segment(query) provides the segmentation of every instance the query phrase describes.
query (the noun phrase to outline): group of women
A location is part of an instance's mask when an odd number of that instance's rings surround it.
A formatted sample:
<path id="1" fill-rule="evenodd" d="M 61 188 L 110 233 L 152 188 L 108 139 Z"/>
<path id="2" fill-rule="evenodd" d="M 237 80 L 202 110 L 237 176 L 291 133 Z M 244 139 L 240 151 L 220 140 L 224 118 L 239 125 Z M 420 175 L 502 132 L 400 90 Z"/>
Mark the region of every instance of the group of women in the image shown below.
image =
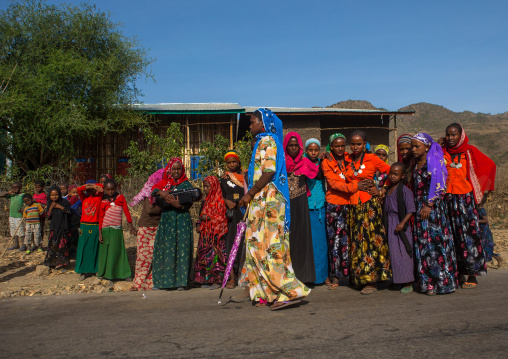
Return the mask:
<path id="1" fill-rule="evenodd" d="M 235 269 L 228 286 L 234 288 L 236 281 L 247 288 L 245 294 L 233 297 L 237 301 L 254 301 L 257 306 L 268 306 L 273 310 L 296 304 L 310 293 L 310 285 L 324 283 L 332 290 L 337 289 L 341 278 L 348 278 L 351 285 L 361 288 L 362 295 L 377 292 L 377 283 L 390 279 L 406 293 L 412 290 L 414 282 L 420 291 L 429 295 L 452 292 L 459 287 L 472 288 L 478 284 L 476 277 L 485 274 L 488 257 L 485 252 L 489 244 L 481 240 L 479 222 L 479 212 L 488 192 L 494 189 L 496 167 L 493 161 L 469 144 L 464 128 L 457 124 L 448 125 L 445 137 L 437 144 L 428 134 L 402 135 L 397 141 L 398 163 L 387 165 L 388 147 L 380 145 L 371 154 L 365 131 L 353 131 L 349 139 L 339 133 L 331 135 L 326 153 L 320 153 L 321 143 L 316 139 L 308 139 L 304 145 L 299 133 L 291 132 L 284 137 L 281 120 L 270 109 L 259 109 L 250 117 L 250 130 L 254 137 L 252 155 L 247 171 L 243 172 L 237 153 L 230 151 L 225 157 L 227 171 L 220 180 L 212 176 L 204 179 L 204 199 L 198 226 L 200 238 L 195 266 L 195 283 L 217 287 L 222 282 L 225 265 L 236 234 L 236 224 L 242 219 L 245 208 L 247 229 L 235 263 Z M 188 205 L 181 205 L 171 191 L 190 187 L 182 161 L 174 158 L 165 169 L 154 173 L 131 205 L 143 202 L 143 212 L 139 223 L 135 286 L 139 289 L 158 288 L 182 288 L 188 285 L 192 255 L 192 223 Z M 163 211 L 154 204 L 157 196 L 171 205 Z"/>

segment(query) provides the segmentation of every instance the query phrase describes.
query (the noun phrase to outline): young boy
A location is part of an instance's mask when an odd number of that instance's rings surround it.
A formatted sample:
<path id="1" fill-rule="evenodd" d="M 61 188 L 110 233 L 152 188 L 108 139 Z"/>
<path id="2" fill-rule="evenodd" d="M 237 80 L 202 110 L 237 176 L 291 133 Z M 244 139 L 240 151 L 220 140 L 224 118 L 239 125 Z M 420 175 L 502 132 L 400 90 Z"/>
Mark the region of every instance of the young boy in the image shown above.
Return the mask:
<path id="1" fill-rule="evenodd" d="M 23 225 L 21 225 L 23 218 L 22 212 L 21 210 L 23 206 L 23 193 L 21 193 L 22 184 L 18 182 L 13 183 L 10 191 L 2 194 L 1 193 L 0 197 L 10 198 L 10 210 L 9 219 L 10 229 L 10 233 L 14 241 L 14 245 L 7 250 L 14 250 L 20 248 L 20 243 L 23 244 L 25 234 Z"/>
<path id="2" fill-rule="evenodd" d="M 43 180 L 38 180 L 34 183 L 35 187 L 35 193 L 33 196 L 33 198 L 36 202 L 41 204 L 43 208 L 45 208 L 47 203 L 47 196 L 45 192 L 44 193 L 45 183 Z M 41 214 L 40 219 L 41 244 L 42 245 L 44 234 L 45 216 Z"/>
<path id="3" fill-rule="evenodd" d="M 27 254 L 29 254 L 33 251 L 37 250 L 38 252 L 42 252 L 41 245 L 41 228 L 40 215 L 43 213 L 44 209 L 41 204 L 34 201 L 33 197 L 29 194 L 24 194 L 22 198 L 25 205 L 26 206 L 23 212 L 23 216 L 26 221 L 26 228 L 25 243 L 21 250 L 26 250 Z M 31 245 L 32 233 L 34 238 L 34 246 Z"/>

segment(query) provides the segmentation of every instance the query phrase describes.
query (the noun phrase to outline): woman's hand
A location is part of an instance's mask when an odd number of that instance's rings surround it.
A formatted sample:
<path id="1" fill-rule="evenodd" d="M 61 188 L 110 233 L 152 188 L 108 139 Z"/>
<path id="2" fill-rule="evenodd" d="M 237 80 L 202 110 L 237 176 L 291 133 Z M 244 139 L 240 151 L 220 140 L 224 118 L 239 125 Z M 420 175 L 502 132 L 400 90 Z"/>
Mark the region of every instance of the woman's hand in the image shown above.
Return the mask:
<path id="1" fill-rule="evenodd" d="M 378 196 L 380 195 L 380 191 L 375 187 L 372 187 L 367 190 L 367 192 L 372 196 Z"/>
<path id="2" fill-rule="evenodd" d="M 102 234 L 100 229 L 99 231 L 99 241 L 100 243 L 104 243 L 103 240 Z"/>
<path id="3" fill-rule="evenodd" d="M 172 195 L 168 196 L 168 198 L 169 202 L 167 202 L 175 208 L 178 209 L 183 207 L 180 203 L 178 199 Z"/>
<path id="4" fill-rule="evenodd" d="M 374 184 L 373 180 L 367 179 L 357 182 L 357 188 L 359 191 L 363 191 L 367 192 L 369 189 L 370 188 L 374 186 Z"/>
<path id="5" fill-rule="evenodd" d="M 241 207 L 245 207 L 249 204 L 253 197 L 248 193 L 246 193 L 241 199 L 239 203 L 240 208 Z"/>
<path id="6" fill-rule="evenodd" d="M 421 219 L 423 220 L 427 220 L 429 217 L 431 210 L 430 206 L 424 205 L 421 210 L 420 213 Z"/>
<path id="7" fill-rule="evenodd" d="M 318 158 L 322 160 L 323 159 L 331 160 L 332 157 L 330 153 L 328 152 L 322 152 L 324 153 L 319 154 Z"/>
<path id="8" fill-rule="evenodd" d="M 396 226 L 395 231 L 398 232 L 403 231 L 405 223 L 401 223 L 403 222 L 400 223 Z"/>
<path id="9" fill-rule="evenodd" d="M 94 185 L 94 188 L 98 193 L 103 192 L 103 187 L 98 185 Z"/>
<path id="10" fill-rule="evenodd" d="M 224 201 L 226 205 L 229 209 L 232 209 L 236 207 L 236 203 L 230 200 L 226 199 L 224 199 Z"/>

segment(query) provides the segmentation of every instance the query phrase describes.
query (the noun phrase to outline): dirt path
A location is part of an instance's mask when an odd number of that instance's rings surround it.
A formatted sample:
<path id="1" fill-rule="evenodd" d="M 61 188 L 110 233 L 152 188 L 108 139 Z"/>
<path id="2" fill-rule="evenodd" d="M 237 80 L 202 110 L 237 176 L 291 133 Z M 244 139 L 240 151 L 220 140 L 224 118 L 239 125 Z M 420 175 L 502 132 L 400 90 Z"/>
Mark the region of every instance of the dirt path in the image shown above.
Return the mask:
<path id="1" fill-rule="evenodd" d="M 101 281 L 94 277 L 88 278 L 84 281 L 78 281 L 79 275 L 74 272 L 74 260 L 71 261 L 71 266 L 66 274 L 57 271 L 44 275 L 39 275 L 39 271 L 46 269 L 43 265 L 45 252 L 28 254 L 17 251 L 7 251 L 4 257 L 0 259 L 0 298 L 9 297 L 43 295 L 58 295 L 80 293 L 102 293 L 112 291 L 127 291 L 132 283 L 121 281 L 115 282 L 113 287 L 108 279 Z M 508 268 L 508 229 L 493 229 L 496 246 L 495 250 L 500 253 L 504 259 L 503 268 Z M 124 236 L 132 272 L 133 274 L 136 256 L 136 248 L 135 237 L 125 231 Z M 9 238 L 0 237 L 0 249 L 3 253 Z M 492 262 L 488 265 L 493 270 L 497 263 Z"/>

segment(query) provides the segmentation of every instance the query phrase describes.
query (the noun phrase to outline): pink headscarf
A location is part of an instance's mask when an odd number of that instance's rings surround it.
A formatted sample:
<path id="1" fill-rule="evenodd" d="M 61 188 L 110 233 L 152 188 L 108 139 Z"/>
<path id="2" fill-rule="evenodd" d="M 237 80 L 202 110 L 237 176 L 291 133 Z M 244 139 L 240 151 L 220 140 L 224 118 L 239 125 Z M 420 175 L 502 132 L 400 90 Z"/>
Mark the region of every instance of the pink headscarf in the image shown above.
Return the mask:
<path id="1" fill-rule="evenodd" d="M 285 153 L 286 164 L 286 168 L 288 173 L 294 172 L 294 174 L 298 176 L 303 175 L 311 179 L 315 178 L 319 171 L 319 166 L 317 166 L 313 163 L 307 158 L 303 157 L 304 152 L 303 143 L 301 138 L 299 134 L 295 132 L 290 132 L 285 136 L 283 144 Z M 298 155 L 294 159 L 288 155 L 286 149 L 289 142 L 292 137 L 297 139 L 300 149 Z"/>
<path id="2" fill-rule="evenodd" d="M 146 198 L 150 197 L 152 191 L 152 187 L 156 184 L 161 181 L 164 171 L 163 167 L 157 171 L 150 176 L 148 180 L 144 185 L 141 191 L 135 196 L 134 197 L 132 201 L 129 205 L 133 207 L 138 204 Z"/>

